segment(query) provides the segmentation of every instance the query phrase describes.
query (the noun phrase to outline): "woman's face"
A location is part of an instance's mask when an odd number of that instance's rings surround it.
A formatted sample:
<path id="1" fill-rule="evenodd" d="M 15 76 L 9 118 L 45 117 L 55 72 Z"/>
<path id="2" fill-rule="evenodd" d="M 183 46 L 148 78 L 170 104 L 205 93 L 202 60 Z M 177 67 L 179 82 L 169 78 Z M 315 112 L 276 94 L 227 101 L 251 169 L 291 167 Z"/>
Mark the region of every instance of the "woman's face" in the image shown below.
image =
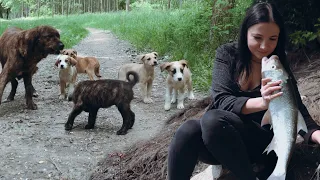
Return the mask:
<path id="1" fill-rule="evenodd" d="M 252 54 L 252 60 L 255 61 L 261 62 L 262 58 L 269 55 L 273 52 L 277 45 L 280 30 L 277 24 L 272 22 L 268 23 L 259 23 L 252 26 L 248 29 L 247 36 L 248 47 Z"/>

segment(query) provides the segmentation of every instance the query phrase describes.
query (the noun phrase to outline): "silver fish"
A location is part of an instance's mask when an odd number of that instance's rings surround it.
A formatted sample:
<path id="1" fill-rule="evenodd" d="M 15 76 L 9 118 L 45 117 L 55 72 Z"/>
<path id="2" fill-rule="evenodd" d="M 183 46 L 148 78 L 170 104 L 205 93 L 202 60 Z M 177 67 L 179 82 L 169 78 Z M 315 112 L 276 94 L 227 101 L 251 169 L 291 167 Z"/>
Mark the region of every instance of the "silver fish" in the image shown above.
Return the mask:
<path id="1" fill-rule="evenodd" d="M 269 118 L 274 134 L 274 136 L 272 140 L 265 150 L 268 153 L 274 150 L 278 157 L 275 169 L 274 170 L 267 180 L 285 180 L 287 169 L 293 150 L 296 141 L 297 133 L 300 130 L 307 132 L 307 128 L 303 117 L 300 112 L 298 108 L 296 97 L 293 89 L 292 82 L 289 78 L 288 74 L 279 60 L 278 56 L 274 55 L 269 58 L 264 57 L 262 60 L 262 78 L 270 78 L 274 81 L 280 80 L 282 81 L 280 85 L 283 93 L 282 95 L 270 101 L 268 109 L 266 113 L 263 118 Z"/>

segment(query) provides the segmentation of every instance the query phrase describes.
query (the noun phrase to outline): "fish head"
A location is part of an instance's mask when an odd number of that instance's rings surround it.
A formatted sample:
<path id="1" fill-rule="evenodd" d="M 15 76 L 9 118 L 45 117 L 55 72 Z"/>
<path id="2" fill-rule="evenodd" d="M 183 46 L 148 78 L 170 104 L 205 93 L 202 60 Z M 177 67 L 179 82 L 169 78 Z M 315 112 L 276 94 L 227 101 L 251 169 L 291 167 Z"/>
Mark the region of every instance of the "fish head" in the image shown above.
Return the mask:
<path id="1" fill-rule="evenodd" d="M 261 64 L 262 68 L 262 72 L 266 71 L 283 70 L 283 67 L 280 61 L 278 56 L 277 55 L 273 55 L 269 58 L 265 57 L 262 58 L 262 66 Z"/>
<path id="2" fill-rule="evenodd" d="M 262 77 L 265 78 L 270 78 L 273 80 L 271 81 L 281 80 L 279 79 L 284 80 L 288 79 L 288 75 L 281 62 L 279 59 L 279 57 L 275 55 L 273 55 L 269 58 L 265 57 L 262 58 L 261 69 Z"/>

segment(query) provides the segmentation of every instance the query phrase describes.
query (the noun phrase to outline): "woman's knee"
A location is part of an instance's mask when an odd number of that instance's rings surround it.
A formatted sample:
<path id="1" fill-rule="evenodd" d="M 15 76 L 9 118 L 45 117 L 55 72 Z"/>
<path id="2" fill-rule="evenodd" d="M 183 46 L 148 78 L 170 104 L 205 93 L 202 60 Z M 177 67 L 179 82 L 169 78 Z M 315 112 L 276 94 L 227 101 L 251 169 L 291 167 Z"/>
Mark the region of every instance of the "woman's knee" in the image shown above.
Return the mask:
<path id="1" fill-rule="evenodd" d="M 225 128 L 226 125 L 231 125 L 237 127 L 235 128 L 239 128 L 243 127 L 243 123 L 241 119 L 235 114 L 231 112 L 223 110 L 216 109 L 212 109 L 212 110 L 207 111 L 200 120 L 201 127 L 202 131 L 205 130 L 209 130 L 211 131 L 215 129 Z"/>
<path id="2" fill-rule="evenodd" d="M 189 139 L 194 137 L 197 136 L 201 135 L 201 129 L 199 120 L 189 120 L 185 122 L 176 130 L 175 137 L 178 138 Z"/>
<path id="3" fill-rule="evenodd" d="M 205 142 L 215 137 L 219 137 L 225 133 L 229 133 L 231 129 L 233 130 L 238 129 L 236 130 L 241 130 L 242 127 L 243 129 L 243 123 L 241 119 L 238 116 L 231 112 L 222 110 L 214 109 L 205 113 L 200 122 L 202 134 L 202 137 Z"/>

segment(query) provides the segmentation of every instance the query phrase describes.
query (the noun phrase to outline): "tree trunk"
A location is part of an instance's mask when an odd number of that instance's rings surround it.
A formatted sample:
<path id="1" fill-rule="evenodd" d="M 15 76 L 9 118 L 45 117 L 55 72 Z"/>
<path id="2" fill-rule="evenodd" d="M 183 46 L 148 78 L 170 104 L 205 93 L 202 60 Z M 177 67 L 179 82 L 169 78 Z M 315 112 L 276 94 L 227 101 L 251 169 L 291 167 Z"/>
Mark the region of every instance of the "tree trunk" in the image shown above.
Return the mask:
<path id="1" fill-rule="evenodd" d="M 9 15 L 10 9 L 9 7 L 6 11 L 6 18 L 9 19 Z"/>
<path id="2" fill-rule="evenodd" d="M 0 18 L 3 18 L 3 14 L 4 8 L 2 7 L 2 3 L 0 1 Z"/>
<path id="3" fill-rule="evenodd" d="M 116 11 L 119 11 L 119 0 L 116 0 L 115 4 L 116 6 Z"/>
<path id="4" fill-rule="evenodd" d="M 61 3 L 61 12 L 63 16 L 64 14 L 64 0 L 62 0 Z"/>
<path id="5" fill-rule="evenodd" d="M 22 1 L 21 10 L 21 17 L 24 17 L 24 3 Z"/>
<path id="6" fill-rule="evenodd" d="M 38 5 L 38 19 L 40 15 L 40 0 L 36 1 L 39 3 L 37 3 Z"/>
<path id="7" fill-rule="evenodd" d="M 169 10 L 171 7 L 171 0 L 168 0 L 168 5 L 167 6 Z"/>
<path id="8" fill-rule="evenodd" d="M 67 9 L 66 7 L 67 11 L 66 14 L 67 12 L 67 18 L 69 14 L 69 0 L 67 0 Z"/>
<path id="9" fill-rule="evenodd" d="M 51 6 L 52 10 L 52 17 L 54 17 L 54 12 L 55 14 L 54 10 L 55 12 L 54 0 L 51 0 L 51 4 L 52 8 Z"/>
<path id="10" fill-rule="evenodd" d="M 100 3 L 100 11 L 102 14 L 103 10 L 103 0 L 101 0 Z"/>
<path id="11" fill-rule="evenodd" d="M 130 0 L 126 0 L 126 10 L 127 12 L 130 11 Z"/>
<path id="12" fill-rule="evenodd" d="M 93 13 L 93 0 L 90 0 L 90 12 Z"/>
<path id="13" fill-rule="evenodd" d="M 83 12 L 84 14 L 86 9 L 85 6 L 85 1 L 82 1 Z"/>

